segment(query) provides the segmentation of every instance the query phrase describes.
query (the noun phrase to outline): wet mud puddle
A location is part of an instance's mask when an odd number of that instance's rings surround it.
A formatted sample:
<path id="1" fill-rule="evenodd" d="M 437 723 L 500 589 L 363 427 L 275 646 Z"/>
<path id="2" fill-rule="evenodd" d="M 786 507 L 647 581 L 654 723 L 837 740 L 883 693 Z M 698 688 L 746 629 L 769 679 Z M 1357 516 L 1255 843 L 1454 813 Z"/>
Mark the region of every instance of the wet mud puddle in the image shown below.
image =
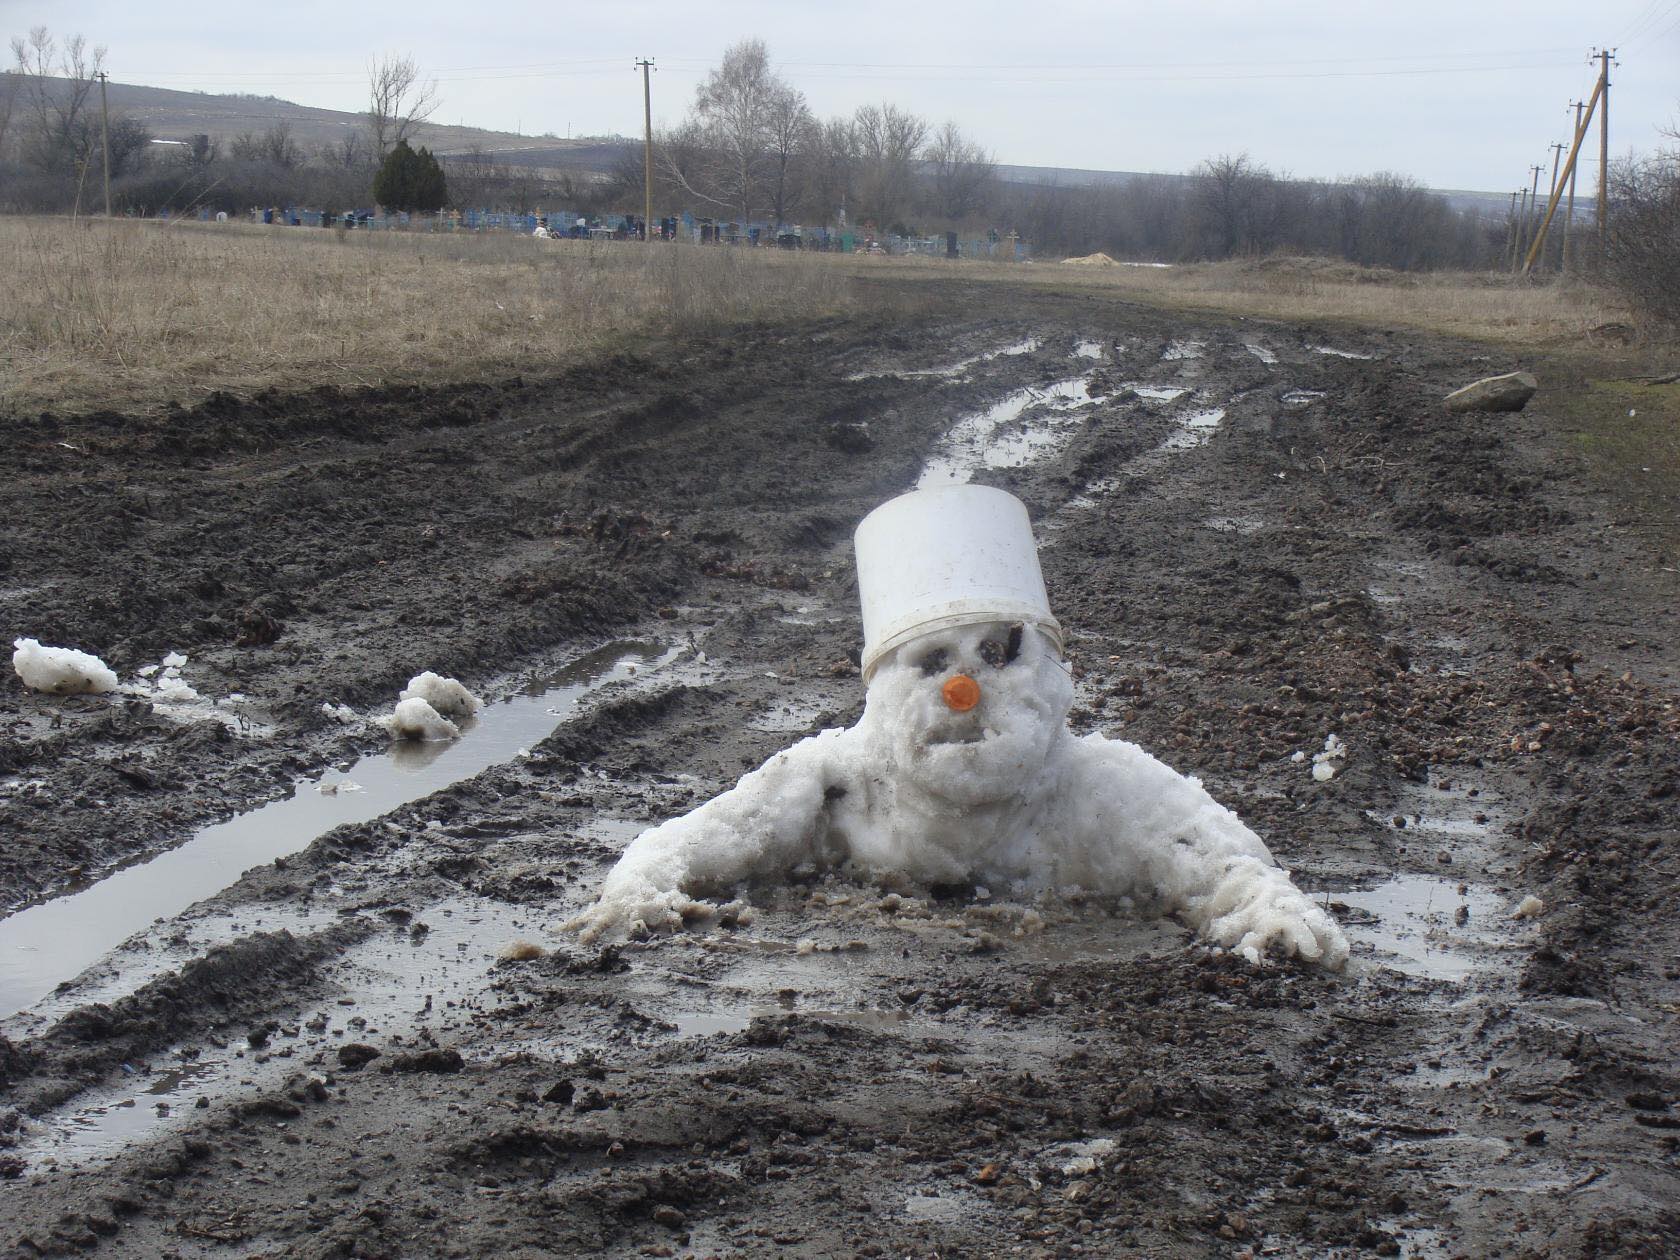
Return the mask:
<path id="1" fill-rule="evenodd" d="M 980 364 L 1007 357 L 1014 357 L 1032 353 L 1040 348 L 1041 342 L 1037 337 L 1027 337 L 992 349 L 960 359 L 947 365 L 912 369 L 869 369 L 848 374 L 844 379 L 854 382 L 887 376 L 956 378 Z"/>
<path id="2" fill-rule="evenodd" d="M 1475 869 L 1475 880 L 1453 873 L 1402 873 L 1369 889 L 1333 894 L 1358 959 L 1421 979 L 1463 983 L 1495 968 L 1498 954 L 1515 946 L 1512 913 L 1522 896 L 1488 882 L 1487 856 L 1494 848 L 1493 829 L 1505 820 L 1496 798 L 1484 788 L 1460 788 L 1416 788 L 1400 800 L 1400 812 L 1370 817 L 1390 827 L 1396 818 L 1404 822 L 1409 847 L 1420 849 L 1422 857 L 1446 858 L 1452 868 Z"/>
<path id="3" fill-rule="evenodd" d="M 37 905 L 0 920 L 0 1020 L 27 1009 L 158 918 L 172 916 L 231 885 L 247 869 L 299 851 L 336 826 L 368 821 L 513 758 L 567 720 L 592 691 L 670 662 L 678 651 L 652 644 L 620 642 L 585 655 L 555 675 L 498 704 L 488 705 L 455 742 L 397 743 L 388 751 L 363 757 L 347 770 L 300 782 L 289 797 L 200 830 L 185 844 L 143 863 L 124 868 L 84 890 Z"/>
<path id="4" fill-rule="evenodd" d="M 342 997 L 330 990 L 270 1031 L 259 1046 L 242 1036 L 192 1049 L 193 1058 L 159 1059 L 150 1065 L 124 1066 L 124 1081 L 80 1095 L 74 1104 L 48 1116 L 18 1149 L 35 1173 L 98 1161 L 168 1131 L 197 1110 L 273 1088 L 301 1072 L 325 1075 L 341 1070 L 337 1049 L 351 1042 L 374 1046 L 383 1054 L 397 1053 L 467 1024 L 498 1000 L 485 992 L 500 950 L 514 939 L 541 939 L 548 918 L 540 908 L 505 905 L 473 897 L 435 902 L 419 914 L 353 947 L 335 964 L 329 978 Z M 308 932 L 339 916 L 331 909 L 305 911 L 265 908 L 262 929 Z M 602 820 L 599 829 L 633 834 L 642 824 Z M 584 1044 L 564 1048 L 575 1054 Z"/>
<path id="5" fill-rule="evenodd" d="M 1044 386 L 1019 389 L 981 410 L 963 417 L 952 427 L 923 468 L 916 483 L 916 489 L 965 484 L 981 469 L 1021 467 L 1047 456 L 1071 437 L 1073 423 L 1067 414 L 1092 404 L 1088 380 L 1076 377 Z M 1033 408 L 1043 412 L 1043 423 L 1019 426 L 1014 424 Z"/>

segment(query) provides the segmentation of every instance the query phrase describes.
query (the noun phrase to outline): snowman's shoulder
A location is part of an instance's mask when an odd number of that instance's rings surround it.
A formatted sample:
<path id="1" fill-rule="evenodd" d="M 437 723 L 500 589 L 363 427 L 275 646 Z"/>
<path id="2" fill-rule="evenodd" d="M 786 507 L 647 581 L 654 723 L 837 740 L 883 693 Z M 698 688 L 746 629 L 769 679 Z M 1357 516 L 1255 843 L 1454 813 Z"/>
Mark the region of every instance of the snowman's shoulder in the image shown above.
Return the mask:
<path id="1" fill-rule="evenodd" d="M 1096 731 L 1081 737 L 1070 737 L 1065 743 L 1071 764 L 1108 771 L 1124 771 L 1147 774 L 1163 772 L 1177 774 L 1137 744 L 1123 740 L 1109 738 Z"/>

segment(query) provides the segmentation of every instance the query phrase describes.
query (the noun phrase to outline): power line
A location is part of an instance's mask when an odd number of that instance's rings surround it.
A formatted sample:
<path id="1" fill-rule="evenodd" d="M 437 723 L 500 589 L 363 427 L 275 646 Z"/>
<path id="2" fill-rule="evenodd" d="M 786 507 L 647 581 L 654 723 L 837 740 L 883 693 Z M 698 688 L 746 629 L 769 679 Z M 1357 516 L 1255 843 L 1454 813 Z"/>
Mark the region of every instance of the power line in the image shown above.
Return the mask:
<path id="1" fill-rule="evenodd" d="M 1635 38 L 1634 43 L 1639 44 L 1645 44 L 1654 39 L 1659 41 L 1680 28 L 1680 16 L 1676 16 L 1674 20 L 1666 27 L 1659 31 L 1649 31 L 1645 34 Z M 1670 8 L 1669 13 L 1673 13 L 1680 8 L 1680 0 Z"/>
<path id="2" fill-rule="evenodd" d="M 1668 0 L 1649 0 L 1619 38 L 1617 43 L 1626 43 L 1643 26 L 1652 19 Z"/>
<path id="3" fill-rule="evenodd" d="M 1305 81 L 1335 79 L 1369 79 L 1531 71 L 1566 68 L 1577 64 L 1572 59 L 1541 63 L 1486 65 L 1381 71 L 1265 72 L 1213 75 L 1191 74 L 1131 74 L 1125 79 L 1126 84 L 1142 82 L 1232 82 L 1255 81 Z M 909 71 L 902 73 L 833 74 L 801 74 L 800 81 L 815 80 L 895 81 L 914 78 L 926 82 L 1043 83 L 1102 83 L 1108 79 L 1065 75 L 1027 76 L 986 74 L 938 75 Z"/>
<path id="4" fill-rule="evenodd" d="M 1630 41 L 1644 41 L 1664 21 L 1680 7 L 1680 0 L 1672 0 L 1659 12 L 1655 12 L 1662 4 L 1664 0 L 1656 0 L 1642 19 L 1634 23 L 1629 32 L 1620 43 L 1624 45 Z"/>

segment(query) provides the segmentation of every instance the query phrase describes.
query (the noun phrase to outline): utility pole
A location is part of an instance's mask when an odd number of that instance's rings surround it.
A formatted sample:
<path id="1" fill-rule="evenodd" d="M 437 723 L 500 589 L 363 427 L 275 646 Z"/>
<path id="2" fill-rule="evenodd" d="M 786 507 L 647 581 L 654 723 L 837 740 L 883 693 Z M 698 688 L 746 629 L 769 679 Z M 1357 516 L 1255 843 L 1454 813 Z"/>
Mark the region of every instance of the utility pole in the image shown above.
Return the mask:
<path id="1" fill-rule="evenodd" d="M 1587 130 L 1591 123 L 1594 110 L 1598 107 L 1605 85 L 1605 77 L 1601 74 L 1585 106 L 1585 112 L 1581 122 L 1578 126 L 1560 180 L 1573 178 Z M 1552 196 L 1540 226 L 1538 237 L 1525 259 L 1522 270 L 1526 274 L 1532 267 L 1557 207 L 1561 187 Z"/>
<path id="2" fill-rule="evenodd" d="M 1553 154 L 1553 161 L 1549 191 L 1548 205 L 1555 200 L 1558 188 L 1559 166 L 1561 156 L 1568 146 L 1560 142 L 1555 142 L 1549 146 Z"/>
<path id="3" fill-rule="evenodd" d="M 1516 193 L 1518 200 L 1513 243 L 1514 247 L 1513 252 L 1512 271 L 1516 270 L 1526 248 L 1528 215 L 1527 190 L 1519 188 Z"/>
<path id="4" fill-rule="evenodd" d="M 644 80 L 644 119 L 645 123 L 644 146 L 644 217 L 643 230 L 644 242 L 650 243 L 653 239 L 651 231 L 652 203 L 652 150 L 650 73 L 655 68 L 653 59 L 639 59 L 634 63 L 642 69 Z"/>
<path id="5" fill-rule="evenodd" d="M 1609 75 L 1610 61 L 1613 50 L 1606 49 L 1599 52 L 1598 56 L 1601 62 L 1600 91 L 1602 97 L 1599 114 L 1600 124 L 1600 178 L 1598 212 L 1598 230 L 1600 251 L 1604 250 L 1607 226 L 1608 133 L 1609 93 L 1610 84 Z"/>
<path id="6" fill-rule="evenodd" d="M 1538 211 L 1537 197 L 1538 178 L 1544 167 L 1537 165 L 1531 165 L 1532 181 L 1530 190 L 1528 191 L 1523 223 L 1524 223 L 1523 241 L 1525 246 L 1533 239 L 1535 223 Z"/>
<path id="7" fill-rule="evenodd" d="M 1570 270 L 1570 235 L 1573 224 L 1577 166 L 1571 162 L 1568 168 L 1568 201 L 1562 241 L 1562 266 L 1565 271 Z M 1583 121 L 1582 117 L 1585 103 L 1578 101 L 1571 104 L 1575 112 L 1575 125 L 1574 134 L 1578 143 Z"/>
<path id="8" fill-rule="evenodd" d="M 108 124 L 107 75 L 102 69 L 98 74 L 101 90 L 102 134 L 105 216 L 111 218 L 110 163 L 109 130 Z"/>
<path id="9" fill-rule="evenodd" d="M 1505 250 L 1505 254 L 1509 255 L 1507 262 L 1511 270 L 1517 270 L 1517 198 L 1522 197 L 1521 191 L 1510 194 L 1510 214 L 1506 221 L 1511 226 L 1506 230 L 1510 238 L 1510 249 Z"/>

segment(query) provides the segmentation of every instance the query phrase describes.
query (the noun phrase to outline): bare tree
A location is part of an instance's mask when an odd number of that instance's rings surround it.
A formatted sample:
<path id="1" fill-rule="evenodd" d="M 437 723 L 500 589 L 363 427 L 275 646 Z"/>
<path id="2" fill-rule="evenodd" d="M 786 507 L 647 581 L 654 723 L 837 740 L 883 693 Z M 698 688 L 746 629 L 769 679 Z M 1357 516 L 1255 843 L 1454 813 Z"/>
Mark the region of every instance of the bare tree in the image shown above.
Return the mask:
<path id="1" fill-rule="evenodd" d="M 1255 163 L 1247 154 L 1221 156 L 1204 161 L 1192 175 L 1193 228 L 1198 229 L 1194 251 L 1206 257 L 1220 258 L 1263 253 L 1277 244 L 1277 227 L 1282 214 L 1278 198 L 1279 181 L 1264 167 Z"/>
<path id="2" fill-rule="evenodd" d="M 369 66 L 369 103 L 366 115 L 375 158 L 380 161 L 399 141 L 410 139 L 416 127 L 430 117 L 440 104 L 436 94 L 436 81 L 421 82 L 419 69 L 411 57 L 387 54 Z"/>
<path id="3" fill-rule="evenodd" d="M 911 203 L 914 161 L 927 138 L 929 128 L 926 120 L 890 104 L 859 107 L 853 118 L 857 168 L 856 187 L 861 217 L 884 231 L 899 226 Z"/>
<path id="4" fill-rule="evenodd" d="M 1611 166 L 1609 185 L 1610 216 L 1603 262 L 1605 278 L 1630 299 L 1641 313 L 1680 327 L 1680 185 L 1680 150 L 1669 150 L 1640 160 L 1631 156 Z"/>
<path id="5" fill-rule="evenodd" d="M 813 123 L 808 133 L 803 162 L 803 205 L 807 216 L 825 223 L 833 221 L 849 212 L 852 202 L 857 147 L 854 126 L 849 118 L 836 118 L 824 123 Z"/>
<path id="6" fill-rule="evenodd" d="M 937 215 L 951 221 L 961 221 L 975 214 L 991 200 L 994 192 L 996 165 L 992 155 L 976 142 L 967 139 L 953 121 L 946 121 L 929 143 L 925 154 L 933 187 L 932 208 Z"/>
<path id="7" fill-rule="evenodd" d="M 87 117 L 88 100 L 104 61 L 104 47 L 88 48 L 82 35 L 69 36 L 60 47 L 45 25 L 33 28 L 26 37 L 14 37 L 11 42 L 19 82 L 14 89 L 22 95 L 29 132 L 24 139 L 25 160 L 47 174 L 82 181 L 94 148 L 94 134 Z"/>
<path id="8" fill-rule="evenodd" d="M 229 147 L 230 155 L 234 160 L 265 163 L 281 169 L 291 169 L 303 164 L 303 154 L 293 138 L 290 124 L 282 120 L 275 123 L 262 133 L 241 132 L 232 139 Z"/>
<path id="9" fill-rule="evenodd" d="M 23 74 L 11 69 L 0 72 L 0 159 L 3 159 L 6 151 L 6 141 L 17 98 L 23 82 Z"/>
<path id="10" fill-rule="evenodd" d="M 773 222 L 778 226 L 786 222 L 790 212 L 801 200 L 811 133 L 815 123 L 802 93 L 784 86 L 773 94 L 769 105 L 766 130 L 768 167 L 766 198 Z"/>
<path id="11" fill-rule="evenodd" d="M 679 187 L 700 200 L 737 215 L 743 223 L 769 202 L 777 164 L 773 157 L 777 117 L 791 130 L 805 111 L 803 98 L 771 71 L 767 47 L 762 40 L 747 39 L 728 48 L 720 65 L 699 85 L 692 111 L 684 123 L 661 139 L 661 163 L 665 172 Z"/>
<path id="12" fill-rule="evenodd" d="M 350 130 L 338 139 L 322 145 L 318 150 L 318 159 L 324 166 L 351 170 L 362 170 L 372 167 L 371 150 L 366 136 L 360 131 Z"/>

